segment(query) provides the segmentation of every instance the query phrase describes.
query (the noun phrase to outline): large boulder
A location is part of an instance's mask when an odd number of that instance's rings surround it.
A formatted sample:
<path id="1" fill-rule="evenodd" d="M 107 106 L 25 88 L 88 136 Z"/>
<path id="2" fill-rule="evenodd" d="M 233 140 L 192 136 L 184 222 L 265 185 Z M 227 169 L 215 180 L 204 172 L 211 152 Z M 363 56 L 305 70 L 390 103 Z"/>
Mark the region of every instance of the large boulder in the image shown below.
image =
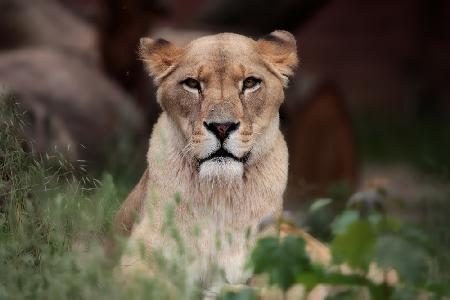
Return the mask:
<path id="1" fill-rule="evenodd" d="M 94 28 L 72 13 L 57 1 L 53 0 L 42 0 L 30 2 L 29 0 L 1 0 L 0 5 L 0 50 L 4 50 L 35 46 L 46 46 L 59 49 L 68 53 L 77 55 L 88 63 L 99 63 L 98 38 L 97 34 Z"/>
<path id="2" fill-rule="evenodd" d="M 0 54 L 0 85 L 3 90 L 2 94 L 13 94 L 28 112 L 28 121 L 30 125 L 26 132 L 27 137 L 33 140 L 37 151 L 44 152 L 57 148 L 64 153 L 71 160 L 102 153 L 103 147 L 123 136 L 139 132 L 143 122 L 141 114 L 135 107 L 129 96 L 103 74 L 97 67 L 88 65 L 76 55 L 69 55 L 61 50 L 50 48 L 31 48 L 11 51 Z"/>

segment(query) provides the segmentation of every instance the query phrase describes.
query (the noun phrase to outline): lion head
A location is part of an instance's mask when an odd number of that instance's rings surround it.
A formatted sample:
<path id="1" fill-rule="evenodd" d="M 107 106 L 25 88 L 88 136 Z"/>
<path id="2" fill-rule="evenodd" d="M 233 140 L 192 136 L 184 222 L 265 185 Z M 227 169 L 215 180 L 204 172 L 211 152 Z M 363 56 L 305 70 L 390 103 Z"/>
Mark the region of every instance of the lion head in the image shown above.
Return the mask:
<path id="1" fill-rule="evenodd" d="M 246 168 L 262 159 L 271 149 L 279 132 L 279 123 L 278 110 L 284 99 L 284 88 L 297 63 L 296 43 L 294 37 L 286 31 L 275 31 L 266 37 L 256 40 L 237 34 L 225 33 L 203 37 L 195 40 L 182 48 L 162 39 L 155 40 L 147 38 L 141 39 L 140 54 L 156 84 L 158 101 L 183 138 L 182 153 L 184 157 L 194 163 L 201 179 L 221 178 L 232 179 L 242 177 Z"/>

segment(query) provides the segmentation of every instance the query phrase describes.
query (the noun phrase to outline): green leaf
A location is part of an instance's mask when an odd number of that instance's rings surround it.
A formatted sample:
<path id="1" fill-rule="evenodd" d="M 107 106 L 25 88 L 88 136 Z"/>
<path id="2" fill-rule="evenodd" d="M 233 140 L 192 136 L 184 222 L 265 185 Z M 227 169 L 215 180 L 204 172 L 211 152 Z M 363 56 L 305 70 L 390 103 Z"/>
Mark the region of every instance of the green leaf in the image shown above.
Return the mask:
<path id="1" fill-rule="evenodd" d="M 428 273 L 428 255 L 423 249 L 398 236 L 392 235 L 382 235 L 377 241 L 375 248 L 375 257 L 376 261 L 380 267 L 390 267 L 396 270 L 401 280 L 411 284 L 415 284 L 417 285 L 422 283 L 426 280 Z"/>
<path id="2" fill-rule="evenodd" d="M 429 246 L 430 242 L 428 236 L 418 228 L 411 224 L 407 224 L 409 225 L 403 226 L 399 229 L 399 233 L 402 237 L 410 242 L 421 246 L 426 248 Z"/>
<path id="3" fill-rule="evenodd" d="M 305 250 L 305 241 L 299 237 L 289 236 L 280 241 L 274 237 L 266 237 L 259 240 L 250 257 L 250 264 L 253 268 L 255 274 L 267 273 L 269 276 L 269 280 L 270 284 L 275 284 L 286 290 L 296 282 L 297 275 L 303 272 L 307 272 L 311 270 L 311 264 L 308 256 Z"/>
<path id="4" fill-rule="evenodd" d="M 316 285 L 320 284 L 323 280 L 323 278 L 320 273 L 316 272 L 306 272 L 299 274 L 297 277 L 297 282 L 303 285 L 307 291 L 309 291 L 313 289 Z"/>
<path id="5" fill-rule="evenodd" d="M 245 288 L 239 291 L 229 291 L 222 293 L 224 294 L 219 295 L 218 300 L 254 300 L 258 298 L 256 293 L 253 289 L 249 288 Z"/>
<path id="6" fill-rule="evenodd" d="M 434 294 L 435 298 L 439 299 L 445 296 L 449 297 L 450 295 L 450 287 L 447 282 L 447 284 L 443 282 L 436 282 L 430 281 L 432 282 L 428 282 L 424 288 L 426 290 Z"/>
<path id="7" fill-rule="evenodd" d="M 342 274 L 338 272 L 331 272 L 327 271 L 321 267 L 317 269 L 316 265 L 313 265 L 313 271 L 309 273 L 304 273 L 299 275 L 297 279 L 299 283 L 303 284 L 307 290 L 310 290 L 319 284 L 323 284 L 331 286 L 335 286 L 360 287 L 366 287 L 370 293 L 373 300 L 380 300 L 389 299 L 389 297 L 392 293 L 393 289 L 389 286 L 383 284 L 379 285 L 375 284 L 368 279 L 364 275 L 352 274 Z"/>
<path id="8" fill-rule="evenodd" d="M 337 235 L 340 234 L 344 233 L 348 225 L 358 220 L 359 220 L 360 216 L 358 211 L 352 210 L 349 210 L 345 211 L 339 216 L 335 219 L 331 225 L 332 230 L 333 234 Z"/>
<path id="9" fill-rule="evenodd" d="M 391 298 L 393 300 L 404 300 L 417 299 L 417 293 L 413 288 L 403 286 L 405 287 L 397 287 L 394 291 Z"/>
<path id="10" fill-rule="evenodd" d="M 329 205 L 332 201 L 332 199 L 326 198 L 321 198 L 319 199 L 318 199 L 312 203 L 309 209 L 309 212 L 312 213 L 316 212 Z"/>
<path id="11" fill-rule="evenodd" d="M 322 283 L 333 285 L 361 286 L 368 285 L 370 284 L 370 283 L 365 276 L 363 276 L 356 274 L 343 274 L 335 272 L 333 272 L 325 275 L 322 280 Z"/>
<path id="12" fill-rule="evenodd" d="M 339 264 L 346 263 L 353 268 L 360 268 L 367 271 L 370 263 L 373 259 L 374 247 L 376 239 L 376 234 L 373 228 L 369 222 L 365 220 L 359 220 L 346 226 L 345 231 L 341 234 L 336 236 L 331 243 L 332 254 L 334 262 Z"/>
<path id="13" fill-rule="evenodd" d="M 338 294 L 326 297 L 325 300 L 351 300 L 356 299 L 357 294 L 355 291 L 351 290 L 345 290 L 347 291 L 339 292 Z"/>

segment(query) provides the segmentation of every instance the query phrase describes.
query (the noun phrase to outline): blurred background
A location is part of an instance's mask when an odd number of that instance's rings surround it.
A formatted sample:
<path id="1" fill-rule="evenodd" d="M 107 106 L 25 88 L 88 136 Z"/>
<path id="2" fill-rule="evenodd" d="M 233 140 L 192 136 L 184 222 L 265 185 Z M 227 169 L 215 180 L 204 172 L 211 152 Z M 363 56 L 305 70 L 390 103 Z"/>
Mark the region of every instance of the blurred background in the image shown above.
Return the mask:
<path id="1" fill-rule="evenodd" d="M 137 46 L 140 36 L 161 37 L 180 45 L 202 35 L 229 31 L 257 37 L 278 29 L 288 30 L 297 37 L 300 67 L 287 92 L 287 99 L 281 110 L 282 128 L 288 141 L 290 156 L 290 176 L 285 202 L 286 209 L 301 211 L 312 199 L 333 197 L 333 210 L 341 209 L 351 194 L 359 190 L 364 203 L 381 202 L 393 214 L 422 224 L 449 245 L 450 180 L 450 2 L 445 0 L 360 1 L 356 0 L 284 0 L 272 1 L 250 0 L 35 0 L 0 0 L 0 93 L 6 98 L 13 96 L 26 113 L 25 137 L 31 141 L 33 149 L 42 153 L 61 151 L 73 164 L 82 162 L 93 175 L 108 171 L 131 189 L 145 167 L 145 153 L 149 134 L 160 110 L 154 98 L 155 89 L 137 57 Z M 380 197 L 372 193 L 384 189 Z"/>

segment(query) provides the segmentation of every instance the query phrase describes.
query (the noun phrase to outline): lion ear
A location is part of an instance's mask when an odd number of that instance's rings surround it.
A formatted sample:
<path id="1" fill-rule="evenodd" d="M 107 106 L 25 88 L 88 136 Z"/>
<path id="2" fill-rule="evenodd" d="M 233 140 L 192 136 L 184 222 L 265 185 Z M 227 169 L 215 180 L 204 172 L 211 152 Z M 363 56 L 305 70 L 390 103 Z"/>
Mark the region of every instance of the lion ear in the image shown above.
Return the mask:
<path id="1" fill-rule="evenodd" d="M 286 86 L 288 82 L 288 78 L 292 76 L 295 69 L 298 63 L 296 41 L 293 35 L 287 31 L 277 30 L 259 39 L 257 43 L 258 50 L 263 59 L 274 72 L 282 81 L 284 86 Z"/>
<path id="2" fill-rule="evenodd" d="M 172 70 L 174 66 L 178 63 L 183 53 L 183 49 L 176 46 L 170 42 L 163 39 L 159 39 L 155 40 L 150 38 L 141 38 L 140 40 L 139 53 L 140 57 L 144 62 L 149 72 L 154 78 L 156 82 L 157 82 Z"/>

